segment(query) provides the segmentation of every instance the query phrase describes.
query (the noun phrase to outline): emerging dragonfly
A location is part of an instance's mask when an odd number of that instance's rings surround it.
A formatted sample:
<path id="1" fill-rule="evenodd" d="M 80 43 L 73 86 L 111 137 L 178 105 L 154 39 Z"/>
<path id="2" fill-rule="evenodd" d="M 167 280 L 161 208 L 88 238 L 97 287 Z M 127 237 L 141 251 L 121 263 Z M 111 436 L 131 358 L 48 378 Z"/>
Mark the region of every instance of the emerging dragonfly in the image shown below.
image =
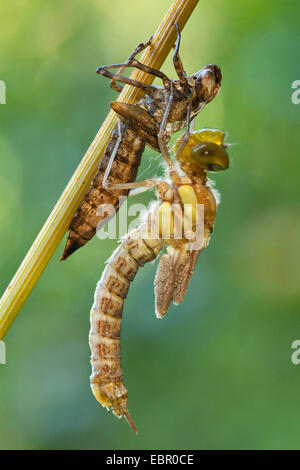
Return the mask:
<path id="1" fill-rule="evenodd" d="M 91 312 L 91 327 L 89 339 L 92 354 L 91 359 L 92 368 L 91 385 L 95 398 L 104 406 L 111 409 L 116 416 L 120 417 L 124 416 L 133 430 L 138 431 L 128 411 L 128 393 L 123 381 L 120 350 L 120 334 L 123 305 L 131 282 L 134 278 L 139 268 L 158 256 L 164 245 L 168 246 L 167 254 L 163 254 L 160 260 L 155 278 L 156 316 L 161 319 L 168 311 L 171 300 L 176 306 L 183 300 L 200 252 L 208 245 L 213 228 L 218 203 L 218 199 L 207 178 L 206 171 L 216 172 L 228 169 L 229 161 L 223 131 L 206 129 L 190 133 L 189 130 L 174 144 L 175 158 L 181 169 L 176 169 L 165 146 L 163 156 L 168 166 L 169 179 L 158 180 L 154 179 L 128 184 L 127 188 L 148 187 L 156 187 L 158 201 L 153 209 L 148 213 L 147 218 L 137 229 L 128 234 L 110 258 L 95 291 L 94 303 Z M 203 230 L 199 241 L 196 233 L 202 225 Z M 199 208 L 203 208 L 198 219 Z"/>
<path id="2" fill-rule="evenodd" d="M 205 105 L 215 98 L 220 89 L 222 76 L 220 68 L 216 65 L 208 65 L 195 74 L 187 76 L 185 72 L 179 55 L 180 33 L 176 22 L 177 40 L 173 60 L 174 66 L 179 79 L 173 81 L 160 71 L 145 65 L 135 59 L 136 55 L 147 47 L 151 47 L 151 38 L 147 43 L 139 45 L 131 55 L 126 63 L 101 67 L 97 68 L 97 73 L 111 79 L 111 87 L 121 92 L 122 88 L 117 82 L 128 84 L 141 89 L 145 92 L 145 96 L 136 105 L 114 101 L 110 105 L 120 118 L 118 127 L 113 133 L 102 158 L 96 175 L 89 190 L 86 194 L 71 223 L 65 249 L 61 259 L 65 259 L 82 246 L 94 236 L 97 228 L 101 229 L 101 221 L 106 223 L 108 219 L 103 212 L 99 215 L 97 211 L 102 204 L 111 204 L 118 210 L 120 202 L 120 196 L 127 196 L 129 191 L 125 186 L 117 188 L 116 184 L 124 184 L 135 181 L 143 152 L 146 144 L 158 151 L 163 151 L 159 142 L 168 142 L 171 134 L 183 128 L 192 121 Z M 149 86 L 119 74 L 127 67 L 133 67 L 146 72 L 159 78 L 163 81 L 163 87 Z M 112 73 L 107 69 L 120 68 L 120 73 Z M 164 116 L 168 117 L 163 126 Z M 159 136 L 164 138 L 159 140 Z"/>

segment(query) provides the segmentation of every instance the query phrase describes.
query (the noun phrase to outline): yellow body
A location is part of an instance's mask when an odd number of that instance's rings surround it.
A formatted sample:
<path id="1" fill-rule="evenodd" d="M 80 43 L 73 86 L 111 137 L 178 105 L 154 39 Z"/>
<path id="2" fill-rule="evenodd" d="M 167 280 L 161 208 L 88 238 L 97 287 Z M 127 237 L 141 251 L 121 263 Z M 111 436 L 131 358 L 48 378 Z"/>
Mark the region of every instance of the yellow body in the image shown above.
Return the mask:
<path id="1" fill-rule="evenodd" d="M 173 245 L 176 234 L 180 233 L 184 236 L 177 241 L 178 244 L 186 241 L 184 235 L 187 230 L 195 230 L 196 222 L 201 223 L 197 218 L 197 206 L 201 204 L 204 206 L 204 218 L 203 222 L 208 228 L 212 229 L 216 213 L 216 208 L 217 206 L 215 198 L 210 188 L 202 182 L 190 180 L 190 184 L 187 184 L 187 177 L 180 178 L 184 184 L 179 183 L 175 191 L 178 191 L 179 201 L 175 200 L 171 202 L 167 201 L 163 201 L 159 207 L 159 236 L 164 239 L 165 243 Z M 180 217 L 181 227 L 178 226 L 178 221 L 175 216 L 174 204 L 180 204 L 181 208 L 181 219 Z"/>
<path id="2" fill-rule="evenodd" d="M 188 143 L 185 146 L 180 156 L 182 158 L 188 161 L 190 160 L 191 149 L 199 144 L 207 142 L 211 142 L 216 144 L 220 146 L 222 145 L 226 134 L 222 131 L 217 129 L 203 129 L 203 130 L 191 132 Z M 184 136 L 183 135 L 177 139 L 174 145 L 174 152 L 176 153 L 182 140 Z"/>

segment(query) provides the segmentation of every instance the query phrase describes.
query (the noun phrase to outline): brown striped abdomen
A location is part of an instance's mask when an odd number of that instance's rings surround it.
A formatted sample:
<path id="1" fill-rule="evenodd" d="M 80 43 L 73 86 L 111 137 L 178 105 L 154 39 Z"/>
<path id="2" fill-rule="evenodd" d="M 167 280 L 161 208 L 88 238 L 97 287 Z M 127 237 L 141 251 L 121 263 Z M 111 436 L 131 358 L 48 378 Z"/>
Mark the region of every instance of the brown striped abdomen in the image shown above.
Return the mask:
<path id="1" fill-rule="evenodd" d="M 91 326 L 89 341 L 92 354 L 91 359 L 92 369 L 91 384 L 92 390 L 96 398 L 103 406 L 110 407 L 116 416 L 125 416 L 132 428 L 137 431 L 128 411 L 127 390 L 123 382 L 123 373 L 121 364 L 120 339 L 121 322 L 124 299 L 126 298 L 130 283 L 134 278 L 139 268 L 146 263 L 155 259 L 163 246 L 163 240 L 145 240 L 141 237 L 134 239 L 135 234 L 143 235 L 143 226 L 129 235 L 115 251 L 109 260 L 95 291 L 94 303 L 91 312 Z"/>
<path id="2" fill-rule="evenodd" d="M 71 223 L 69 233 L 64 252 L 61 259 L 64 260 L 93 237 L 96 232 L 97 226 L 102 220 L 106 218 L 107 214 L 97 215 L 97 211 L 98 207 L 104 204 L 112 204 L 117 212 L 119 208 L 119 197 L 128 195 L 129 190 L 120 190 L 106 189 L 102 188 L 102 183 L 105 170 L 118 138 L 118 128 L 113 133 L 100 162 L 99 168 L 90 188 L 86 194 Z M 108 182 L 115 183 L 123 183 L 130 182 L 135 180 L 143 151 L 146 143 L 139 137 L 126 125 L 121 123 L 121 140 L 117 150 L 113 164 L 108 178 Z"/>

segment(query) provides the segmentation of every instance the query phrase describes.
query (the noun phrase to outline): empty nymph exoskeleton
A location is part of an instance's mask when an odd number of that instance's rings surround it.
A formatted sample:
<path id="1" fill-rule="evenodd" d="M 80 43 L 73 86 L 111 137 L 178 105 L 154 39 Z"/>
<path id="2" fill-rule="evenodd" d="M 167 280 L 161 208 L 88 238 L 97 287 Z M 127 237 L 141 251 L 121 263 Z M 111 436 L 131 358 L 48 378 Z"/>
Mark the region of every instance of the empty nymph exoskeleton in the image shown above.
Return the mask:
<path id="1" fill-rule="evenodd" d="M 117 64 L 98 68 L 96 73 L 111 79 L 111 86 L 119 92 L 123 87 L 116 82 L 124 83 L 143 90 L 145 96 L 136 104 L 125 103 L 117 101 L 111 102 L 111 107 L 117 114 L 119 118 L 119 125 L 114 131 L 101 159 L 97 173 L 94 178 L 91 186 L 80 205 L 71 223 L 65 249 L 61 259 L 65 259 L 79 248 L 87 243 L 95 234 L 99 224 L 108 222 L 103 212 L 98 213 L 98 208 L 107 204 L 112 204 L 117 211 L 121 200 L 119 196 L 127 196 L 130 188 L 125 184 L 135 181 L 142 156 L 146 144 L 155 150 L 160 151 L 159 136 L 163 130 L 165 142 L 168 142 L 172 134 L 185 127 L 187 121 L 192 121 L 203 108 L 216 97 L 220 89 L 222 77 L 220 67 L 215 64 L 207 65 L 195 74 L 187 76 L 185 72 L 179 55 L 180 35 L 178 25 L 174 23 L 177 30 L 177 38 L 173 60 L 175 70 L 178 76 L 177 80 L 170 79 L 162 72 L 148 66 L 136 60 L 136 56 L 147 47 L 151 47 L 151 37 L 148 42 L 139 44 L 125 64 Z M 120 67 L 120 73 L 127 67 L 131 67 L 141 70 L 162 80 L 163 87 L 145 84 L 125 77 L 119 73 L 113 73 L 108 69 L 115 69 Z M 166 116 L 166 122 L 162 122 Z"/>
<path id="2" fill-rule="evenodd" d="M 104 406 L 111 409 L 116 416 L 120 417 L 124 416 L 133 430 L 138 431 L 128 411 L 127 390 L 123 382 L 123 373 L 121 365 L 120 344 L 120 334 L 123 305 L 131 282 L 134 278 L 139 268 L 158 256 L 165 244 L 168 252 L 160 258 L 155 279 L 155 310 L 158 318 L 162 318 L 168 311 L 171 300 L 176 306 L 183 300 L 200 252 L 208 245 L 217 211 L 218 199 L 207 178 L 206 171 L 216 172 L 228 168 L 229 163 L 223 131 L 206 129 L 190 133 L 188 128 L 186 133 L 177 140 L 174 148 L 177 165 L 173 164 L 166 145 L 162 154 L 168 166 L 168 178 L 161 180 L 154 179 L 126 184 L 127 188 L 156 187 L 157 201 L 139 227 L 128 234 L 110 258 L 96 288 L 94 302 L 91 312 L 91 327 L 89 339 L 92 354 L 91 359 L 92 369 L 91 386 L 96 399 Z"/>

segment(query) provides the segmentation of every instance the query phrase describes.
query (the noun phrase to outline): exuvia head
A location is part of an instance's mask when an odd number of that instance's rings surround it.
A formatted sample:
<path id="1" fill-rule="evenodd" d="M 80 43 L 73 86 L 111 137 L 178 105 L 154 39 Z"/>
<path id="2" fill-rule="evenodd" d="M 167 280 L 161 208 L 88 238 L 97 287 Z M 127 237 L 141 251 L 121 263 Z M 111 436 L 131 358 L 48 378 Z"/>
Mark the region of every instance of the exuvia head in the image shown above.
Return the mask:
<path id="1" fill-rule="evenodd" d="M 223 143 L 226 134 L 220 130 L 204 129 L 202 130 L 193 132 L 190 136 L 188 142 L 178 156 L 176 153 L 182 140 L 182 137 L 177 140 L 174 147 L 176 158 L 184 171 L 191 171 L 197 173 L 204 171 L 209 171 L 218 172 L 228 169 L 229 165 L 229 158 L 226 149 L 227 145 Z"/>
<path id="2" fill-rule="evenodd" d="M 196 96 L 200 103 L 208 103 L 215 98 L 218 93 L 220 89 L 222 78 L 221 70 L 219 66 L 214 64 L 211 64 L 206 66 L 197 73 L 194 77 L 195 81 L 194 83 L 196 94 Z"/>

